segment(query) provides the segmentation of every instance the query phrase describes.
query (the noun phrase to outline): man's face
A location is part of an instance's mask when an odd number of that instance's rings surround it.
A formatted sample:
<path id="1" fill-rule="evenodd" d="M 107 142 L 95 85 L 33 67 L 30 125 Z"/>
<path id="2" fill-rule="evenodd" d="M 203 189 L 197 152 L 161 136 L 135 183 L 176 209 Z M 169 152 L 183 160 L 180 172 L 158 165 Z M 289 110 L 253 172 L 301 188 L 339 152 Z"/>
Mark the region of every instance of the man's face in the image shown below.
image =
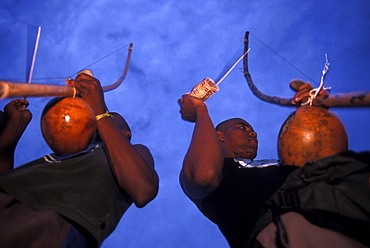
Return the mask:
<path id="1" fill-rule="evenodd" d="M 258 143 L 257 137 L 257 133 L 253 129 L 249 123 L 242 119 L 236 118 L 227 121 L 223 124 L 221 129 L 218 133 L 221 144 L 227 157 L 242 158 L 254 159 L 257 155 Z"/>

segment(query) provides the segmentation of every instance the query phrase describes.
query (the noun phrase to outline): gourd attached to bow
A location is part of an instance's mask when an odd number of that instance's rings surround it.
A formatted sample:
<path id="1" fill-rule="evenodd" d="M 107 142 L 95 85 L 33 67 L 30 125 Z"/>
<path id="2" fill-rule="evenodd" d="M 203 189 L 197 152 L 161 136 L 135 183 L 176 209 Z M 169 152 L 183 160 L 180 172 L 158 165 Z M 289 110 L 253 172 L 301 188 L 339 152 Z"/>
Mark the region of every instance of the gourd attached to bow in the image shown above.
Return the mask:
<path id="1" fill-rule="evenodd" d="M 55 153 L 62 154 L 72 154 L 82 151 L 88 147 L 94 137 L 96 130 L 96 121 L 94 112 L 88 104 L 83 99 L 74 96 L 79 93 L 73 87 L 61 86 L 69 89 L 73 89 L 73 96 L 68 96 L 64 98 L 56 98 L 51 100 L 44 109 L 41 120 L 41 130 L 45 140 L 49 146 Z M 102 87 L 103 92 L 106 92 L 115 89 L 120 85 L 127 75 L 132 51 L 132 44 L 130 44 L 129 50 L 124 70 L 122 74 L 114 84 Z M 88 70 L 84 70 L 79 72 L 93 76 L 92 72 Z"/>
<path id="2" fill-rule="evenodd" d="M 278 153 L 281 164 L 303 166 L 306 162 L 315 161 L 323 157 L 333 155 L 348 149 L 348 140 L 345 128 L 337 115 L 330 111 L 328 107 L 341 107 L 370 106 L 370 91 L 363 91 L 349 93 L 335 94 L 328 96 L 322 96 L 314 98 L 311 105 L 298 106 L 294 112 L 286 119 L 280 130 L 278 138 Z M 243 59 L 244 76 L 250 89 L 255 96 L 264 101 L 284 106 L 294 106 L 291 98 L 284 98 L 266 95 L 259 91 L 253 82 L 248 67 L 248 54 Z M 245 32 L 244 51 L 248 51 L 249 36 L 249 32 Z M 305 82 L 298 80 L 291 81 L 291 88 L 297 89 L 298 84 Z"/>

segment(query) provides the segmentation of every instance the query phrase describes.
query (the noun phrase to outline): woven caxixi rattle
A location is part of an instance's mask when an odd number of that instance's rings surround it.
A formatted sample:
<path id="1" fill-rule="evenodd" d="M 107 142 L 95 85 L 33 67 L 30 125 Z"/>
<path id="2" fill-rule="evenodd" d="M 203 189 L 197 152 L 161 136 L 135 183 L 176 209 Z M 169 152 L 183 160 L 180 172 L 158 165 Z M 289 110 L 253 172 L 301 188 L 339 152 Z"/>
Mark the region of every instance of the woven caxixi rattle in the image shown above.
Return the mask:
<path id="1" fill-rule="evenodd" d="M 219 91 L 219 89 L 218 84 L 226 78 L 226 77 L 234 68 L 240 61 L 249 51 L 249 48 L 233 65 L 217 83 L 216 83 L 210 78 L 206 78 L 195 86 L 193 88 L 191 92 L 190 91 L 190 95 L 198 98 L 204 101 L 205 101 L 209 98 L 214 94 Z"/>

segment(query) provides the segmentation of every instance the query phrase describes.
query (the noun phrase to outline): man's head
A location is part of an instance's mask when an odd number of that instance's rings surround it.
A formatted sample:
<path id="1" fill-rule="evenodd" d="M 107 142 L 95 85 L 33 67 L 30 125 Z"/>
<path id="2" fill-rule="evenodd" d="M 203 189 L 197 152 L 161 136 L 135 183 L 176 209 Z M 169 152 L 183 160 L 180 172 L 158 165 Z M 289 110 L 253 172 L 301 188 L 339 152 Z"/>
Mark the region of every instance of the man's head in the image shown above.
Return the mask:
<path id="1" fill-rule="evenodd" d="M 224 157 L 243 158 L 253 159 L 257 156 L 258 142 L 257 138 L 257 134 L 249 123 L 244 120 L 240 118 L 234 118 L 223 121 L 216 126 L 216 130 L 222 149 L 223 149 Z"/>

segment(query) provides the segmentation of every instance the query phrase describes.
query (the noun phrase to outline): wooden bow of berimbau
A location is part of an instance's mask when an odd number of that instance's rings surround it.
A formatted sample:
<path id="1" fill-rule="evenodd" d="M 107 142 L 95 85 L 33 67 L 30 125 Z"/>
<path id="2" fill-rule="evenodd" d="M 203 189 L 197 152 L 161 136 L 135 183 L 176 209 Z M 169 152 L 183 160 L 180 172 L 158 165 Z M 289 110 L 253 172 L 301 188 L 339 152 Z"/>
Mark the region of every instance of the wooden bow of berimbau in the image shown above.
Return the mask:
<path id="1" fill-rule="evenodd" d="M 0 99 L 20 97 L 50 97 L 54 96 L 65 97 L 75 96 L 78 93 L 74 87 L 62 86 L 58 85 L 38 84 L 34 84 L 20 83 L 5 81 L 0 81 Z M 110 85 L 104 86 L 102 88 L 104 92 L 110 91 L 116 89 L 122 83 L 126 76 L 128 71 L 131 58 L 131 54 L 133 50 L 133 45 L 131 42 L 128 49 L 128 53 L 124 69 L 122 75 L 118 78 L 116 82 Z"/>
<path id="2" fill-rule="evenodd" d="M 318 97 L 313 100 L 313 105 L 323 107 L 343 107 L 366 106 L 370 106 L 370 91 L 360 91 L 358 92 L 343 93 L 333 94 L 329 95 L 331 96 Z M 285 106 L 293 106 L 291 102 L 292 98 L 285 98 L 274 96 L 267 95 L 258 90 L 258 89 L 253 82 L 248 67 L 248 55 L 247 53 L 243 60 L 243 64 L 244 76 L 250 89 L 255 96 L 264 101 L 275 104 Z M 248 51 L 249 36 L 249 32 L 246 31 L 244 41 L 244 51 Z M 292 88 L 296 89 L 298 85 L 294 84 L 289 86 L 293 87 Z M 297 80 L 291 82 L 297 83 Z"/>
<path id="3" fill-rule="evenodd" d="M 281 127 L 279 132 L 277 146 L 278 144 L 278 153 L 281 164 L 290 165 L 303 166 L 310 161 L 316 161 L 322 158 L 346 151 L 348 148 L 348 139 L 345 127 L 337 115 L 329 110 L 330 107 L 343 107 L 370 106 L 370 91 L 366 91 L 336 94 L 328 95 L 317 97 L 319 91 L 323 88 L 324 80 L 323 79 L 328 68 L 328 60 L 324 68 L 320 86 L 316 89 L 311 90 L 309 98 L 308 105 L 305 103 L 300 106 L 293 105 L 297 108 L 288 117 Z M 264 101 L 284 106 L 293 106 L 292 99 L 266 95 L 259 91 L 253 82 L 248 67 L 248 53 L 244 58 L 243 62 L 244 76 L 250 89 L 255 96 Z M 305 83 L 301 80 L 292 80 L 290 86 L 297 91 L 299 85 Z M 245 32 L 244 49 L 248 51 L 248 40 L 249 32 Z"/>

